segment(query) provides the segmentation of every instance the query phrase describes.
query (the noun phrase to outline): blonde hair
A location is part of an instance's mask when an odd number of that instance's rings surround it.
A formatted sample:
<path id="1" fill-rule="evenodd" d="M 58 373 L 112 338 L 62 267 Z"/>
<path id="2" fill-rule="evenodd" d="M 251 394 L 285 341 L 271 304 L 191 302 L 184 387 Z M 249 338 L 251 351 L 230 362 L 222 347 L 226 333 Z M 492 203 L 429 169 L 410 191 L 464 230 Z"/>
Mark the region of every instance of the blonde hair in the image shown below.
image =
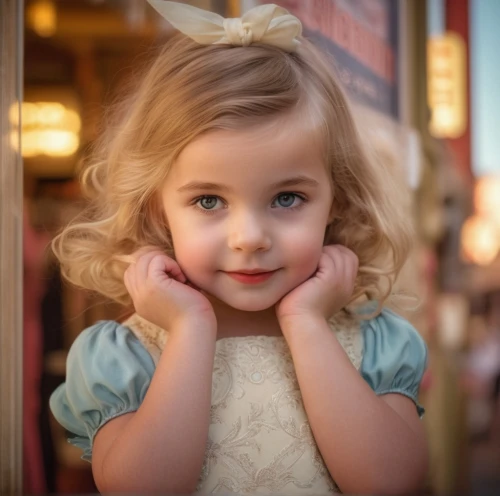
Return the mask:
<path id="1" fill-rule="evenodd" d="M 134 93 L 122 103 L 119 123 L 108 127 L 82 177 L 84 189 L 90 201 L 87 209 L 55 238 L 52 247 L 61 264 L 63 275 L 75 285 L 95 291 L 123 304 L 131 303 L 123 281 L 127 257 L 140 247 L 154 244 L 173 257 L 173 248 L 157 191 L 164 182 L 171 165 L 185 146 L 202 133 L 218 129 L 234 129 L 278 117 L 299 107 L 319 111 L 325 147 L 326 163 L 331 173 L 336 218 L 326 231 L 325 243 L 341 243 L 356 253 L 361 264 L 352 300 L 363 294 L 378 301 L 380 307 L 390 294 L 394 280 L 407 258 L 410 245 L 410 234 L 407 219 L 394 200 L 394 181 L 390 169 L 367 156 L 346 99 L 335 76 L 332 64 L 329 58 L 303 37 L 296 53 L 287 53 L 277 48 L 260 44 L 244 47 L 221 45 L 199 45 L 183 35 L 177 35 L 164 46 Z"/>

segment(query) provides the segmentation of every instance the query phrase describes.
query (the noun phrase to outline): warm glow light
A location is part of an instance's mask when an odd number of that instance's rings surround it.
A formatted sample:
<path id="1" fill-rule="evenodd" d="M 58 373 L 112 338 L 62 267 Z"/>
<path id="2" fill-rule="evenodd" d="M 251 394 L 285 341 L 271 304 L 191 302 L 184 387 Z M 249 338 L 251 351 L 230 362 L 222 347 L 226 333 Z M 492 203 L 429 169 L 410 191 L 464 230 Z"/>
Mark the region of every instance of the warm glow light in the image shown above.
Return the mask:
<path id="1" fill-rule="evenodd" d="M 26 127 L 29 126 L 37 125 L 38 105 L 35 103 L 27 102 L 23 102 L 21 111 L 21 115 L 22 125 Z"/>
<path id="2" fill-rule="evenodd" d="M 39 142 L 38 135 L 38 131 L 29 131 L 23 132 L 22 139 L 22 153 L 23 157 L 34 157 L 41 154 L 38 147 Z"/>
<path id="3" fill-rule="evenodd" d="M 78 134 L 81 128 L 81 120 L 79 115 L 74 110 L 66 109 L 65 121 L 66 129 L 71 131 Z"/>
<path id="4" fill-rule="evenodd" d="M 27 157 L 34 157 L 40 155 L 59 157 L 72 155 L 77 151 L 80 143 L 79 134 L 81 126 L 81 120 L 78 113 L 57 102 L 22 102 L 22 156 Z M 17 148 L 17 133 L 11 133 L 11 144 Z M 14 124 L 16 117 L 11 107 L 10 118 Z"/>
<path id="5" fill-rule="evenodd" d="M 431 113 L 429 128 L 432 135 L 439 138 L 456 138 L 462 136 L 467 126 L 466 63 L 466 57 L 465 44 L 462 38 L 455 33 L 449 32 L 441 36 L 434 37 L 428 40 L 427 49 L 428 102 Z"/>
<path id="6" fill-rule="evenodd" d="M 500 176 L 485 176 L 477 181 L 474 191 L 474 205 L 477 212 L 484 217 L 487 217 L 494 221 L 500 227 Z"/>
<path id="7" fill-rule="evenodd" d="M 45 127 L 52 127 L 57 126 L 64 121 L 65 108 L 62 104 L 58 103 L 44 103 L 38 105 L 38 111 L 36 117 L 39 125 Z"/>
<path id="8" fill-rule="evenodd" d="M 35 130 L 31 131 L 23 132 L 22 145 L 23 156 L 30 157 L 43 154 L 55 157 L 71 155 L 77 151 L 79 144 L 79 140 L 77 135 L 69 131 L 59 130 Z"/>
<path id="9" fill-rule="evenodd" d="M 479 265 L 488 265 L 495 259 L 498 254 L 500 247 L 500 238 L 498 229 L 495 223 L 489 219 L 478 216 L 473 216 L 466 220 L 462 228 L 461 235 L 461 243 L 462 253 L 467 260 Z"/>
<path id="10" fill-rule="evenodd" d="M 55 34 L 57 26 L 57 13 L 55 3 L 51 0 L 34 0 L 29 6 L 27 10 L 27 16 L 30 27 L 40 36 L 45 37 L 49 37 Z"/>

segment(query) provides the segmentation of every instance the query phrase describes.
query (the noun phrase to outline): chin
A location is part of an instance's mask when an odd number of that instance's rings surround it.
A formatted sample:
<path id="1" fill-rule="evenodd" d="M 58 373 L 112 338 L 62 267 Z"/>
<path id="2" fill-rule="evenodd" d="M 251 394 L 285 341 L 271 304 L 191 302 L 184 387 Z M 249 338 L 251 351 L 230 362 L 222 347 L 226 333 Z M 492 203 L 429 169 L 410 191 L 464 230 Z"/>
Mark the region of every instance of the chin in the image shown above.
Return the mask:
<path id="1" fill-rule="evenodd" d="M 247 301 L 240 304 L 229 302 L 224 302 L 228 305 L 235 309 L 240 311 L 253 312 L 258 312 L 267 310 L 274 306 L 276 302 L 269 306 L 269 302 L 249 302 Z"/>
<path id="2" fill-rule="evenodd" d="M 215 294 L 211 293 L 211 296 L 215 298 L 224 304 L 236 310 L 248 312 L 258 312 L 270 309 L 282 298 L 280 297 L 270 297 L 269 295 L 257 294 L 252 295 L 244 294 L 238 295 L 234 294 Z"/>

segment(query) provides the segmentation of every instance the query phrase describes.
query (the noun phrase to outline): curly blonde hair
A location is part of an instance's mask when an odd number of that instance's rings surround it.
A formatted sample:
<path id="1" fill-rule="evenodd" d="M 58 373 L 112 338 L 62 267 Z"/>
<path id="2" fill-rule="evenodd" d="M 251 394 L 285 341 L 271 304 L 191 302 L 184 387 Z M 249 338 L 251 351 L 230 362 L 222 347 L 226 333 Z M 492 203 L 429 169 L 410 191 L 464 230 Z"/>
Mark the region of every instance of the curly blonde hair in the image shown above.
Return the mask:
<path id="1" fill-rule="evenodd" d="M 397 190 L 392 169 L 368 155 L 361 142 L 353 116 L 328 57 L 303 37 L 296 53 L 288 53 L 270 46 L 259 44 L 243 47 L 223 45 L 201 45 L 180 34 L 165 44 L 135 91 L 121 105 L 117 125 L 110 125 L 100 140 L 82 178 L 84 190 L 90 201 L 88 207 L 53 240 L 53 249 L 61 264 L 63 276 L 76 285 L 97 292 L 123 304 L 130 304 L 130 298 L 122 280 L 128 256 L 145 245 L 156 245 L 173 257 L 173 248 L 158 193 L 173 162 L 187 144 L 203 133 L 218 129 L 234 129 L 278 117 L 299 107 L 305 111 L 318 112 L 325 145 L 326 163 L 330 171 L 336 218 L 326 231 L 325 243 L 340 243 L 356 253 L 361 264 L 352 300 L 363 294 L 378 301 L 380 308 L 391 292 L 394 280 L 408 257 L 411 235 L 407 216 L 395 201 Z"/>

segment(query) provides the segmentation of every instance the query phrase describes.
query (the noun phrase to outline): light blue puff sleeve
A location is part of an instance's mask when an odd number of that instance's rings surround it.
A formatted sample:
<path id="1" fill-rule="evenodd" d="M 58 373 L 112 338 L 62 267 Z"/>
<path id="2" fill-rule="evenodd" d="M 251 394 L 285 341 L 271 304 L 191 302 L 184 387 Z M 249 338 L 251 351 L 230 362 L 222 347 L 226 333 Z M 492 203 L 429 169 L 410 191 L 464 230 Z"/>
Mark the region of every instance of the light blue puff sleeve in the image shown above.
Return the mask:
<path id="1" fill-rule="evenodd" d="M 377 395 L 392 393 L 402 394 L 413 400 L 421 417 L 425 411 L 418 403 L 418 392 L 421 380 L 427 365 L 427 348 L 421 336 L 408 321 L 389 310 L 385 309 L 376 318 L 362 322 L 361 327 L 363 338 L 363 357 L 361 365 L 361 373 L 363 377 Z"/>
<path id="2" fill-rule="evenodd" d="M 69 442 L 82 449 L 84 460 L 91 461 L 93 440 L 96 433 L 106 422 L 120 415 L 136 411 L 146 395 L 155 368 L 152 358 L 129 329 L 113 321 L 102 321 L 85 330 L 77 337 L 68 354 L 66 376 L 66 381 L 53 392 L 50 399 L 50 408 L 56 419 L 71 435 Z"/>

